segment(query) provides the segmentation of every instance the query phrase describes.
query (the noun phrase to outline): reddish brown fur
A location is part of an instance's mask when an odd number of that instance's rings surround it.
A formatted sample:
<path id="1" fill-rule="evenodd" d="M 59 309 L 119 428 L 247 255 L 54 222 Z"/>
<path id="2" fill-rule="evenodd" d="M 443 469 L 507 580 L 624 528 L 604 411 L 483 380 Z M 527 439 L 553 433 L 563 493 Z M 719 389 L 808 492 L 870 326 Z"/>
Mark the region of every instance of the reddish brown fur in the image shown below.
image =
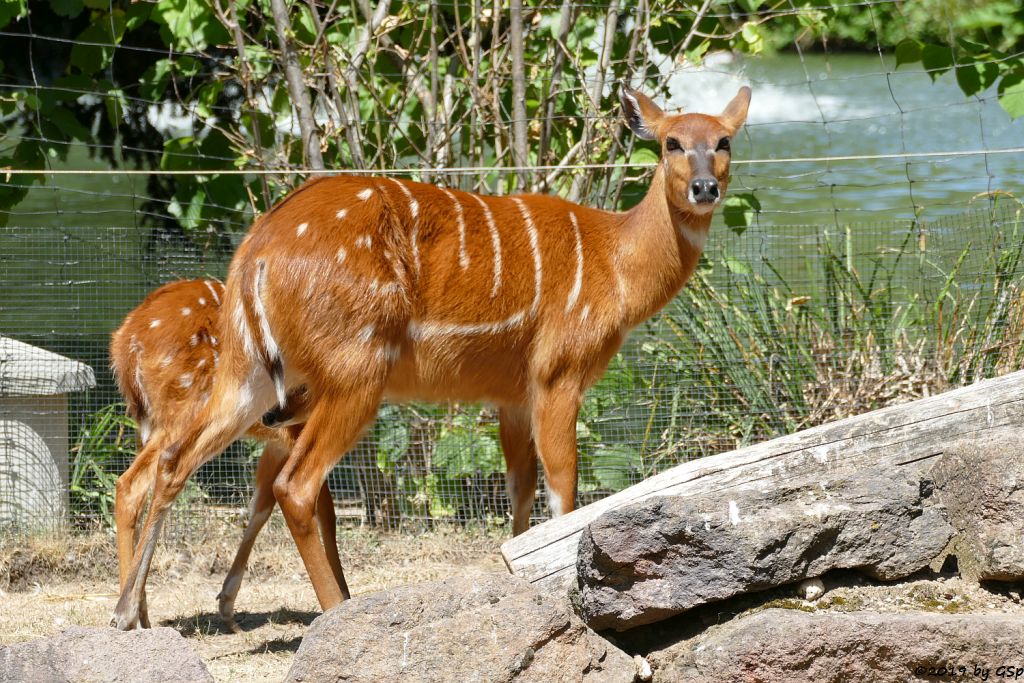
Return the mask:
<path id="1" fill-rule="evenodd" d="M 299 188 L 255 224 L 232 262 L 224 305 L 235 325 L 224 327 L 224 355 L 211 400 L 184 434 L 180 447 L 164 455 L 140 554 L 115 613 L 119 627 L 133 627 L 159 520 L 190 474 L 275 401 L 269 361 L 281 361 L 287 387 L 308 383 L 317 403 L 273 487 L 322 606 L 327 609 L 343 599 L 312 524 L 317 492 L 326 475 L 372 419 L 382 399 L 482 400 L 500 406 L 502 446 L 508 463 L 516 534 L 526 529 L 534 495 L 535 459 L 540 456 L 555 513 L 573 509 L 576 485 L 576 418 L 584 390 L 597 380 L 631 328 L 663 307 L 687 280 L 698 262 L 715 204 L 695 204 L 688 199 L 695 166 L 684 152 L 665 151 L 645 200 L 627 213 L 608 213 L 547 196 L 483 197 L 452 191 L 465 217 L 467 268 L 462 265 L 456 208 L 449 193 L 422 183 L 350 176 L 318 179 Z M 735 132 L 745 118 L 750 91 L 742 91 L 721 116 L 666 115 L 644 96 L 626 89 L 623 100 L 632 129 L 665 145 L 670 135 L 698 149 Z M 728 179 L 728 152 L 710 153 L 711 171 L 724 192 Z M 495 293 L 495 250 L 486 210 L 492 215 L 500 239 L 501 283 Z M 581 286 L 575 304 L 570 306 L 579 267 L 575 215 L 583 261 Z"/>
<path id="2" fill-rule="evenodd" d="M 220 315 L 224 286 L 216 280 L 173 281 L 152 292 L 125 319 L 111 337 L 110 356 L 115 378 L 127 405 L 127 412 L 139 425 L 140 446 L 150 441 L 164 448 L 170 445 L 171 433 L 192 421 L 209 396 L 219 355 Z M 257 470 L 256 489 L 246 531 L 219 598 L 221 616 L 234 630 L 238 628 L 233 618 L 233 605 L 252 545 L 275 503 L 272 485 L 295 438 L 286 430 L 272 430 L 253 424 L 246 435 L 266 442 L 265 454 Z M 145 495 L 156 476 L 156 449 L 148 449 L 148 457 L 138 457 L 117 481 L 115 511 L 122 587 L 132 563 L 136 529 Z M 336 534 L 331 497 L 325 484 L 321 493 L 321 521 L 326 543 L 337 558 Z M 304 409 L 300 403 L 288 407 L 300 415 Z M 140 620 L 149 622 L 143 607 Z"/>

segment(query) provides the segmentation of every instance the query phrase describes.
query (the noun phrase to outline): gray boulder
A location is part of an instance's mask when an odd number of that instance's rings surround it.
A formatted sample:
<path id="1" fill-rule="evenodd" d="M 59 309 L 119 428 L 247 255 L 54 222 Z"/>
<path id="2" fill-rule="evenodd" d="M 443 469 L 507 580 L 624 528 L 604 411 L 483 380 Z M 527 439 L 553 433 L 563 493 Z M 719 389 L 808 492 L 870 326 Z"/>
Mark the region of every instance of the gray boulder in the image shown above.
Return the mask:
<path id="1" fill-rule="evenodd" d="M 72 627 L 54 636 L 0 648 L 0 681 L 51 683 L 119 682 L 132 683 L 212 683 L 213 679 L 201 660 L 179 633 L 170 627 L 123 632 L 108 628 Z"/>
<path id="2" fill-rule="evenodd" d="M 949 518 L 957 532 L 950 550 L 958 557 L 960 571 L 965 577 L 980 580 L 1019 581 L 1024 579 L 1024 431 L 1017 429 L 999 429 L 974 439 L 956 442 L 946 449 L 932 471 L 938 499 L 947 507 Z"/>
<path id="3" fill-rule="evenodd" d="M 566 601 L 553 594 L 541 594 L 524 581 L 506 574 L 455 577 L 435 582 L 405 586 L 352 599 L 316 618 L 302 642 L 286 680 L 309 682 L 332 681 L 446 681 L 627 682 L 635 679 L 636 666 L 631 658 L 595 634 L 573 614 Z"/>
<path id="4" fill-rule="evenodd" d="M 833 569 L 855 568 L 883 581 L 905 577 L 928 565 L 945 547 L 953 532 L 941 509 L 927 500 L 928 490 L 917 479 L 896 473 L 871 473 L 832 480 L 777 483 L 765 490 L 743 489 L 694 498 L 658 497 L 606 513 L 594 521 L 582 534 L 577 558 L 578 610 L 591 628 L 623 630 L 661 620 L 699 605 L 816 576 Z"/>
<path id="5" fill-rule="evenodd" d="M 1024 648 L 1024 622 L 1017 615 L 991 614 L 940 614 L 919 612 L 882 614 L 877 612 L 813 613 L 787 609 L 769 609 L 713 628 L 695 638 L 649 654 L 655 681 L 721 683 L 737 681 L 805 681 L 817 683 L 872 683 L 883 681 L 1004 680 L 995 670 L 1002 665 L 1012 665 L 1008 677 L 1013 679 Z M 951 673 L 938 672 L 943 665 L 955 668 Z"/>

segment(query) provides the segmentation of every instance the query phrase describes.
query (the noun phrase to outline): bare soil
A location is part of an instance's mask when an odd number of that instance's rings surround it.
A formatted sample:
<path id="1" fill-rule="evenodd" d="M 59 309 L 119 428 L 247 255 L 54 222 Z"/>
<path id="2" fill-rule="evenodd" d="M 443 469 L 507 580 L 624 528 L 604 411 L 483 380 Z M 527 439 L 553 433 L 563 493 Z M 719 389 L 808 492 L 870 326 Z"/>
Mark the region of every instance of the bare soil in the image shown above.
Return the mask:
<path id="1" fill-rule="evenodd" d="M 187 638 L 217 681 L 283 680 L 307 626 L 321 612 L 288 531 L 275 519 L 258 540 L 235 607 L 243 633 L 235 634 L 222 627 L 215 601 L 241 531 L 228 526 L 206 532 L 195 542 L 164 542 L 156 554 L 148 588 L 149 614 L 154 625 L 174 627 Z M 116 552 L 112 535 L 100 534 L 42 539 L 0 539 L 0 646 L 54 634 L 71 625 L 107 626 L 117 599 Z M 498 545 L 505 540 L 504 532 L 448 528 L 413 535 L 363 530 L 339 530 L 339 546 L 352 595 L 364 594 L 399 585 L 442 578 L 449 575 L 504 571 Z"/>

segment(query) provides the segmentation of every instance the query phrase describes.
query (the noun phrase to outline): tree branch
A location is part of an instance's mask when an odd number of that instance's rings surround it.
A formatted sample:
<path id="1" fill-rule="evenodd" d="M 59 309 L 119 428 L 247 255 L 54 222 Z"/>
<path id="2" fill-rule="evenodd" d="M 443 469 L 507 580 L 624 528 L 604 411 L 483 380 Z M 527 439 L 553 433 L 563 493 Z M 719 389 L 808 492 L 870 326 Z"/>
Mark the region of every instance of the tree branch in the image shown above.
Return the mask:
<path id="1" fill-rule="evenodd" d="M 298 120 L 303 142 L 304 155 L 310 168 L 320 170 L 325 168 L 320 147 L 320 141 L 308 92 L 305 86 L 302 70 L 291 40 L 291 29 L 288 13 L 283 0 L 270 0 L 276 32 L 281 50 L 284 69 L 289 91 L 298 114 Z"/>

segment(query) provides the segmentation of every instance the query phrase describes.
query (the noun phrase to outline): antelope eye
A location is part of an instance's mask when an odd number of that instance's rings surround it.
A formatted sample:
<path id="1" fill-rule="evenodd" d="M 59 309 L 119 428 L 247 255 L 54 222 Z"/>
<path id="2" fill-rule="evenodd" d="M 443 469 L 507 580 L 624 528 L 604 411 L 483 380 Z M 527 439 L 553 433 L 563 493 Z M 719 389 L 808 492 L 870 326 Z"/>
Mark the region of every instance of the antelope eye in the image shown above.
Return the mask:
<path id="1" fill-rule="evenodd" d="M 730 151 L 730 137 L 724 137 L 719 140 L 715 151 Z"/>
<path id="2" fill-rule="evenodd" d="M 666 150 L 670 152 L 673 151 L 679 151 L 683 149 L 677 139 L 670 137 L 666 139 Z"/>

